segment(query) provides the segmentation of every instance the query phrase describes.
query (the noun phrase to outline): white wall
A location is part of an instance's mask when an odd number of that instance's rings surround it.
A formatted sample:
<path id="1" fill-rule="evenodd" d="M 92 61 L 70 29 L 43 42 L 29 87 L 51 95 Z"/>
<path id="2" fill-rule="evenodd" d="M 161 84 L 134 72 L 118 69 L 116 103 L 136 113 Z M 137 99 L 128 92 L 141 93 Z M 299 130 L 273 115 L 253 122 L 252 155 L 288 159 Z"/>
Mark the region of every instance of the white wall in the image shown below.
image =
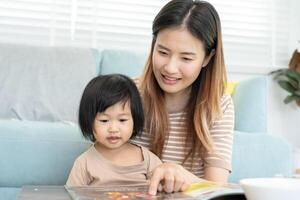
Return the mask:
<path id="1" fill-rule="evenodd" d="M 300 107 L 297 106 L 295 102 L 288 104 L 284 104 L 283 100 L 287 96 L 287 92 L 280 88 L 278 84 L 271 78 L 273 77 L 268 77 L 268 132 L 271 134 L 283 136 L 285 138 L 296 148 L 300 149 Z M 292 0 L 291 3 L 292 11 L 290 14 L 293 20 L 289 22 L 291 39 L 290 39 L 289 43 L 290 57 L 296 48 L 299 48 L 300 53 L 300 14 L 299 10 L 300 6 L 300 0 Z M 244 80 L 253 77 L 260 75 L 265 75 L 273 69 L 235 69 L 228 67 L 228 76 L 229 80 L 236 81 Z"/>
<path id="2" fill-rule="evenodd" d="M 282 89 L 278 85 L 274 80 L 270 79 L 269 82 L 268 116 L 268 129 L 270 133 L 283 136 L 289 141 L 296 147 L 300 148 L 300 107 L 294 102 L 288 104 L 284 104 L 283 99 L 289 94 Z"/>
<path id="3" fill-rule="evenodd" d="M 300 6 L 300 1 L 298 0 L 292 0 L 291 3 L 291 11 L 290 15 L 291 15 L 290 19 L 293 19 L 289 22 L 290 28 L 288 29 L 292 30 L 290 32 L 290 36 L 291 40 L 289 41 L 290 51 L 290 55 L 297 47 L 299 52 L 300 52 L 300 14 L 299 10 Z"/>

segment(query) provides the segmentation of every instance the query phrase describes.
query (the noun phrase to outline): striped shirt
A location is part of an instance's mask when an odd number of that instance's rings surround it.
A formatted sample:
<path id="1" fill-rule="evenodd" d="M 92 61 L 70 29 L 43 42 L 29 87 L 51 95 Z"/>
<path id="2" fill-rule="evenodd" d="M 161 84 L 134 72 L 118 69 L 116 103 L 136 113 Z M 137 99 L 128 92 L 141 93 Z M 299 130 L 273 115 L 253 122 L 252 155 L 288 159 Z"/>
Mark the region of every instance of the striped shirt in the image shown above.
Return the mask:
<path id="1" fill-rule="evenodd" d="M 192 159 L 193 158 L 189 157 L 182 166 L 187 169 L 200 178 L 204 176 L 204 167 L 216 167 L 225 169 L 231 172 L 231 163 L 232 151 L 233 139 L 234 117 L 234 109 L 232 100 L 229 95 L 224 95 L 221 100 L 221 107 L 223 114 L 219 119 L 215 121 L 210 129 L 210 134 L 215 148 L 213 153 L 206 153 L 202 159 L 197 151 L 194 156 L 194 163 L 191 168 Z M 186 112 L 179 112 L 177 113 L 168 113 L 169 124 L 169 137 L 166 137 L 161 159 L 164 162 L 170 162 L 179 164 L 183 164 L 182 163 L 187 153 L 185 150 L 185 144 L 187 132 L 187 128 L 183 126 L 186 118 Z M 146 147 L 149 148 L 151 136 L 145 131 L 143 131 L 142 135 L 135 138 L 133 142 Z M 191 146 L 188 142 L 187 146 Z"/>

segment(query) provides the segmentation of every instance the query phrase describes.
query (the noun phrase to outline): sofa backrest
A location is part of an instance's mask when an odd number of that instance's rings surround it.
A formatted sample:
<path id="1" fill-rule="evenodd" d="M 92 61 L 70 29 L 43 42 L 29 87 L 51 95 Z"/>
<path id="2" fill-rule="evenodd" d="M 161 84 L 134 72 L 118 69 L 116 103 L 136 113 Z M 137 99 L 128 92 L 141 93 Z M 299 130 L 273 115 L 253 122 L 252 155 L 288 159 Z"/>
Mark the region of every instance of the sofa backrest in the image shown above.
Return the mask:
<path id="1" fill-rule="evenodd" d="M 101 74 L 105 74 L 118 73 L 126 75 L 133 78 L 138 77 L 142 75 L 144 66 L 147 58 L 147 53 L 145 52 L 137 52 L 122 50 L 110 50 L 108 49 L 106 50 L 101 51 L 100 73 Z"/>
<path id="2" fill-rule="evenodd" d="M 99 52 L 88 48 L 60 47 L 42 47 L 25 45 L 7 44 L 0 44 L 0 103 L 1 107 L 0 112 L 0 119 L 12 119 L 42 121 L 69 121 L 76 122 L 78 107 L 82 92 L 85 86 L 90 79 L 97 75 L 99 66 Z"/>
<path id="3" fill-rule="evenodd" d="M 235 112 L 235 130 L 248 132 L 252 132 L 263 133 L 267 132 L 267 96 L 268 92 L 267 85 L 267 76 L 262 76 L 254 78 L 248 80 L 242 81 L 238 83 L 232 96 L 234 104 Z"/>

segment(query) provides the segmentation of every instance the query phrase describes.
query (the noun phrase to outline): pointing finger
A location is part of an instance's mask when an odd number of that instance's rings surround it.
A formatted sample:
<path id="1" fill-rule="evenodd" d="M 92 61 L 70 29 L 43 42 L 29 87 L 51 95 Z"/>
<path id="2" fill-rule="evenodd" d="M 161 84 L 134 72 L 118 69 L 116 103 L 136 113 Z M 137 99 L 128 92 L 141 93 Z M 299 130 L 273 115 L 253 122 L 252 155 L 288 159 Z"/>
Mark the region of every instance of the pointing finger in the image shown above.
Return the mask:
<path id="1" fill-rule="evenodd" d="M 156 195 L 160 181 L 163 180 L 163 176 L 162 172 L 161 174 L 159 170 L 155 170 L 153 173 L 152 178 L 151 176 L 150 184 L 148 192 L 151 195 Z"/>

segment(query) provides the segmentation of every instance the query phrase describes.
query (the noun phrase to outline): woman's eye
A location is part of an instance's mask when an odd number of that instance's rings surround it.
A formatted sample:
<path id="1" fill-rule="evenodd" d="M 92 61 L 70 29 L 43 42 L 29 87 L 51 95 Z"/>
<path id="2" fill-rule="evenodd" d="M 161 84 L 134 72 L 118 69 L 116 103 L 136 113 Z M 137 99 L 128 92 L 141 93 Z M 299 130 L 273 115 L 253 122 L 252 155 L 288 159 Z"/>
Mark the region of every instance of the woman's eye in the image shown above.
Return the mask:
<path id="1" fill-rule="evenodd" d="M 192 59 L 190 58 L 185 57 L 181 59 L 185 60 L 183 61 L 192 61 Z"/>
<path id="2" fill-rule="evenodd" d="M 159 54 L 164 55 L 168 55 L 167 52 L 163 51 L 159 51 L 158 50 Z"/>

